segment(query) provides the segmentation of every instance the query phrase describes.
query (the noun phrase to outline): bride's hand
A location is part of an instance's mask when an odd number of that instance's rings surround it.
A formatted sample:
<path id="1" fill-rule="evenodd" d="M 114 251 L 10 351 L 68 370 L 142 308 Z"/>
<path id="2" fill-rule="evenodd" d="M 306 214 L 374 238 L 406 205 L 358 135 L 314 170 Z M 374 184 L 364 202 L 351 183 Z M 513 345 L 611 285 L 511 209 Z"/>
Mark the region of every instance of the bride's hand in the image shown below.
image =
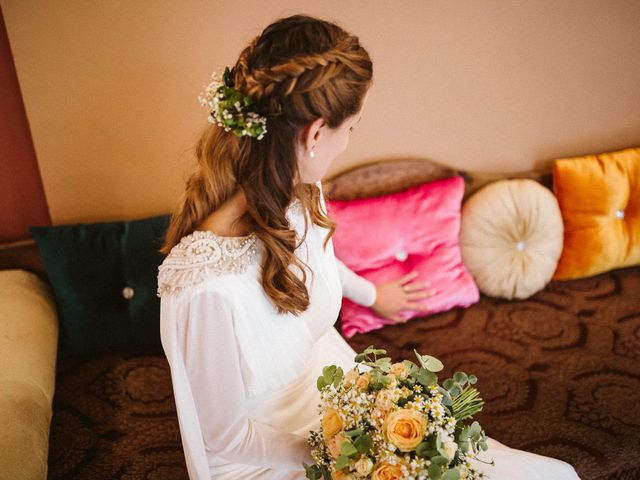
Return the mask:
<path id="1" fill-rule="evenodd" d="M 404 310 L 422 311 L 426 312 L 430 310 L 429 306 L 420 300 L 431 296 L 434 292 L 430 288 L 430 281 L 409 283 L 419 274 L 416 270 L 408 274 L 391 281 L 380 284 L 376 286 L 377 295 L 375 303 L 370 307 L 376 314 L 384 318 L 390 319 L 403 324 L 407 321 L 397 313 Z"/>

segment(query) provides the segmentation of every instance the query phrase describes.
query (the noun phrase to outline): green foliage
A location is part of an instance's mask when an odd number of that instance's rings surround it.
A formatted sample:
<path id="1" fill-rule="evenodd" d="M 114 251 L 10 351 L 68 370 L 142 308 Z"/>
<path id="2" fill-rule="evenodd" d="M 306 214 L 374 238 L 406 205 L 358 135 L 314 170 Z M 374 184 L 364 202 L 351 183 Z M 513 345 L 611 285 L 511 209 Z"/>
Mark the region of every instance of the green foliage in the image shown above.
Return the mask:
<path id="1" fill-rule="evenodd" d="M 307 465 L 306 463 L 302 463 L 305 469 L 305 474 L 308 479 L 313 480 L 319 480 L 323 478 L 323 469 L 319 466 L 315 464 L 311 465 Z"/>
<path id="2" fill-rule="evenodd" d="M 342 368 L 334 365 L 323 367 L 322 376 L 318 377 L 317 382 L 317 387 L 319 391 L 321 391 L 328 386 L 332 384 L 336 389 L 342 381 L 344 374 Z"/>
<path id="3" fill-rule="evenodd" d="M 437 375 L 431 371 L 421 367 L 417 375 L 417 381 L 421 384 L 426 387 L 437 384 Z"/>
<path id="4" fill-rule="evenodd" d="M 359 453 L 364 454 L 368 453 L 371 449 L 373 445 L 372 439 L 367 433 L 358 437 L 354 442 L 356 448 Z"/>
<path id="5" fill-rule="evenodd" d="M 347 440 L 342 442 L 340 450 L 340 454 L 349 457 L 356 455 L 358 452 L 357 448 L 349 441 Z"/>
<path id="6" fill-rule="evenodd" d="M 352 459 L 349 457 L 344 455 L 340 455 L 336 460 L 335 467 L 338 471 L 339 470 L 348 466 L 352 464 Z"/>
<path id="7" fill-rule="evenodd" d="M 435 373 L 441 371 L 444 367 L 441 361 L 434 357 L 427 355 L 420 355 L 414 348 L 414 353 L 415 353 L 421 366 L 425 369 Z"/>
<path id="8" fill-rule="evenodd" d="M 460 478 L 460 473 L 458 468 L 453 468 L 448 470 L 442 475 L 441 479 L 444 480 L 459 480 Z"/>

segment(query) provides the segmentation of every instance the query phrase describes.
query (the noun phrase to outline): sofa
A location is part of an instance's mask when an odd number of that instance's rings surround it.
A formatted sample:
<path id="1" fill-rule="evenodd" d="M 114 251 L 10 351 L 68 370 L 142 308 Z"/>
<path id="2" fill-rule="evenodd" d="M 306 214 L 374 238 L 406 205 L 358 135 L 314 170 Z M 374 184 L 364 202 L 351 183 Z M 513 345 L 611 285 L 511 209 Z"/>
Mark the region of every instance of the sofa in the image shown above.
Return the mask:
<path id="1" fill-rule="evenodd" d="M 640 266 L 631 266 L 576 280 L 550 281 L 543 289 L 526 299 L 510 300 L 481 294 L 478 302 L 466 308 L 456 308 L 350 337 L 347 341 L 358 352 L 370 345 L 384 347 L 393 358 L 412 358 L 414 349 L 440 358 L 445 366 L 443 378 L 458 370 L 475 373 L 479 379 L 477 386 L 487 404 L 477 418 L 490 436 L 507 445 L 571 462 L 582 479 L 640 479 Z M 55 354 L 58 337 L 55 304 L 47 273 L 35 242 L 29 240 L 0 246 L 0 415 L 5 423 L 1 438 L 0 479 L 94 479 L 187 479 L 168 365 L 163 355 L 111 352 L 99 355 L 61 358 Z M 328 199 L 354 199 L 394 192 L 425 182 L 460 174 L 465 180 L 465 199 L 487 183 L 504 178 L 529 178 L 549 187 L 552 176 L 548 170 L 508 175 L 457 171 L 423 159 L 396 159 L 370 162 L 323 181 L 323 189 Z M 335 326 L 340 330 L 340 315 Z"/>

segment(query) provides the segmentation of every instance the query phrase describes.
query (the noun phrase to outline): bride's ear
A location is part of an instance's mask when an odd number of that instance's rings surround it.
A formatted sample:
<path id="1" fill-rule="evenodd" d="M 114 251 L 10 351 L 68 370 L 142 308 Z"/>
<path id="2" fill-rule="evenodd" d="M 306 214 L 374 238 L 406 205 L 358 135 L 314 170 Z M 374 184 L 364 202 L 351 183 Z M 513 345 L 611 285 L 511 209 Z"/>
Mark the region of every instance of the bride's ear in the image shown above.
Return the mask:
<path id="1" fill-rule="evenodd" d="M 302 129 L 300 139 L 299 139 L 302 145 L 305 150 L 310 151 L 319 140 L 322 128 L 326 125 L 323 118 L 318 118 L 310 123 Z"/>

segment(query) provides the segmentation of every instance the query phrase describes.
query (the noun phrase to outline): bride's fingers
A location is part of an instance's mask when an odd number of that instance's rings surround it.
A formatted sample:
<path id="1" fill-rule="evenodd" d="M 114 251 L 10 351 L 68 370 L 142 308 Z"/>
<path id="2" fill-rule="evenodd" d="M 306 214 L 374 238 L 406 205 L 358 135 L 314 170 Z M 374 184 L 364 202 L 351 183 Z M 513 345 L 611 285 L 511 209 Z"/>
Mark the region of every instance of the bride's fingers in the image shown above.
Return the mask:
<path id="1" fill-rule="evenodd" d="M 429 311 L 430 307 L 426 304 L 421 302 L 415 302 L 409 301 L 404 305 L 406 305 L 406 309 L 420 311 Z"/>
<path id="2" fill-rule="evenodd" d="M 408 293 L 405 297 L 409 300 L 418 300 L 424 298 L 430 297 L 434 294 L 433 290 L 431 290 L 424 292 L 420 292 Z"/>
<path id="3" fill-rule="evenodd" d="M 418 275 L 418 271 L 413 271 L 409 273 L 400 277 L 396 280 L 398 284 L 403 284 L 413 279 Z"/>
<path id="4" fill-rule="evenodd" d="M 406 284 L 402 287 L 403 291 L 408 293 L 410 292 L 414 292 L 419 290 L 423 290 L 427 289 L 426 293 L 430 294 L 430 295 L 434 293 L 434 290 L 430 288 L 429 284 L 423 283 L 415 283 L 411 284 Z"/>
<path id="5" fill-rule="evenodd" d="M 397 281 L 400 285 L 404 285 L 405 290 L 408 291 L 409 288 L 425 288 L 430 286 L 431 284 L 429 280 L 425 280 L 421 282 L 407 283 L 416 278 L 419 273 L 420 272 L 415 271 L 398 278 Z"/>

